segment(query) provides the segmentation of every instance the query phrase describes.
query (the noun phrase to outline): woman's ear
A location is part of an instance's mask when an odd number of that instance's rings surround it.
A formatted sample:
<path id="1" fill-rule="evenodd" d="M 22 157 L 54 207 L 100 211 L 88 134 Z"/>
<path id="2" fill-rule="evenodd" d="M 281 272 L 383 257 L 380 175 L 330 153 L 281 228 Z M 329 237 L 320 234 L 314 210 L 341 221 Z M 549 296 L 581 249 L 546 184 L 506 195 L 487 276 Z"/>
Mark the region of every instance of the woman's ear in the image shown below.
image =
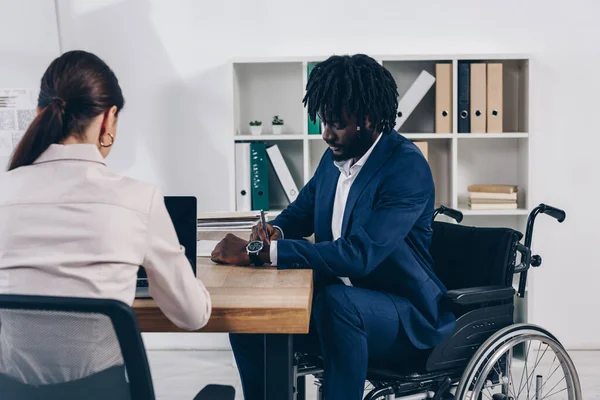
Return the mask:
<path id="1" fill-rule="evenodd" d="M 102 135 L 108 133 L 114 134 L 114 130 L 116 125 L 117 113 L 117 106 L 113 106 L 104 113 L 100 134 Z"/>

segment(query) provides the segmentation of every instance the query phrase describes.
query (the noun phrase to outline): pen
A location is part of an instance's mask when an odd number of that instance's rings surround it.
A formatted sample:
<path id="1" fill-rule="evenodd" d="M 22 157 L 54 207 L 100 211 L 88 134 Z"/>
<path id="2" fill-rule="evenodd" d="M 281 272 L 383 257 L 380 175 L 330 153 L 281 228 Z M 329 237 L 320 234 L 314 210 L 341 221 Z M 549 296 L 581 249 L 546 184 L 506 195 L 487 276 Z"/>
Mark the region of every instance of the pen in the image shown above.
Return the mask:
<path id="1" fill-rule="evenodd" d="M 266 225 L 266 221 L 265 214 L 263 210 L 261 210 L 260 213 L 261 217 L 261 221 L 267 243 L 270 243 L 270 240 L 268 230 Z"/>

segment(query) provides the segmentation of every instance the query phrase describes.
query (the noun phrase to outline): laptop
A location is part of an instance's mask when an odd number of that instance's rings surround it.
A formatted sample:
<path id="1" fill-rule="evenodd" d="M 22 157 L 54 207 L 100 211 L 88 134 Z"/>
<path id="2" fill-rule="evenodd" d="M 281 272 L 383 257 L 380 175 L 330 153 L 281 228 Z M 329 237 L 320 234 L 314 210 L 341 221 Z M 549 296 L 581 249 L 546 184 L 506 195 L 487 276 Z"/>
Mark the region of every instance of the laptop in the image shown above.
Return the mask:
<path id="1" fill-rule="evenodd" d="M 196 197 L 190 196 L 165 196 L 164 199 L 166 207 L 174 226 L 179 242 L 185 249 L 185 254 L 190 263 L 195 277 L 196 275 L 196 264 L 197 260 L 196 256 L 197 248 L 197 201 Z M 140 266 L 137 277 L 136 292 L 135 298 L 150 298 L 146 271 Z"/>

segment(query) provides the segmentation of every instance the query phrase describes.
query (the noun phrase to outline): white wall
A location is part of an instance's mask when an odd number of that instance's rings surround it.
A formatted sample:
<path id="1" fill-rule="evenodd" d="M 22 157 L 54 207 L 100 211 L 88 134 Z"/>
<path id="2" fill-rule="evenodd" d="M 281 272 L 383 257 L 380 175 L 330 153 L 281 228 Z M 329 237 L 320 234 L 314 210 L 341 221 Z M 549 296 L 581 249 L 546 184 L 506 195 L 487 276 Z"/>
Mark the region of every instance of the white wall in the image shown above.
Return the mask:
<path id="1" fill-rule="evenodd" d="M 496 2 L 472 0 L 441 1 L 375 0 L 284 1 L 278 0 L 247 1 L 142 0 L 88 1 L 58 0 L 64 50 L 79 48 L 95 52 L 112 66 L 121 81 L 128 104 L 120 122 L 118 143 L 109 165 L 135 177 L 160 183 L 171 194 L 192 194 L 198 196 L 200 210 L 219 210 L 229 206 L 228 159 L 233 156 L 230 142 L 233 129 L 231 97 L 232 90 L 227 61 L 234 57 L 328 55 L 332 53 L 409 54 L 444 53 L 531 53 L 531 103 L 530 116 L 532 175 L 530 191 L 533 202 L 544 202 L 565 208 L 569 216 L 562 226 L 547 218 L 538 219 L 534 247 L 544 258 L 543 268 L 531 272 L 531 318 L 557 335 L 569 348 L 600 348 L 599 295 L 600 267 L 593 254 L 599 235 L 594 231 L 600 224 L 600 216 L 591 210 L 599 196 L 596 175 L 600 165 L 597 155 L 600 140 L 594 120 L 598 105 L 600 51 L 598 47 L 600 2 L 580 0 L 562 2 L 505 0 Z M 39 45 L 39 52 L 24 55 L 49 62 L 57 48 Z M 38 62 L 28 83 L 35 86 L 46 65 Z M 0 2 L 3 24 L 7 19 L 3 11 L 16 9 L 13 2 Z M 34 25 L 29 14 L 18 20 L 21 24 Z M 13 49 L 5 38 L 2 42 L 2 65 L 6 48 Z M 34 37 L 45 36 L 45 30 L 36 28 Z"/>
<path id="2" fill-rule="evenodd" d="M 31 88 L 39 87 L 39 80 L 51 60 L 59 55 L 58 31 L 55 16 L 55 6 L 52 1 L 34 0 L 26 2 L 22 1 L 0 0 L 0 88 Z M 0 169 L 4 169 L 8 165 L 9 157 L 0 157 Z"/>

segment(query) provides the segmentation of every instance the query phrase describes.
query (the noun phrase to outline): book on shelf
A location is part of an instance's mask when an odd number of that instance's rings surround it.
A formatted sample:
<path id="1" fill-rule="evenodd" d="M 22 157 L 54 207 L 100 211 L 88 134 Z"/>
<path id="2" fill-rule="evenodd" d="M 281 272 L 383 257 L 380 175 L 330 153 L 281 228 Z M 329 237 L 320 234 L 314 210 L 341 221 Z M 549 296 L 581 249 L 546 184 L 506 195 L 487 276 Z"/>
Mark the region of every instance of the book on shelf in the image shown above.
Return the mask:
<path id="1" fill-rule="evenodd" d="M 517 202 L 497 203 L 473 203 L 469 200 L 468 207 L 473 210 L 498 210 L 517 209 Z"/>
<path id="2" fill-rule="evenodd" d="M 504 193 L 509 194 L 514 193 L 518 191 L 518 185 L 498 184 L 473 184 L 468 187 L 468 191 L 471 192 L 499 193 Z"/>
<path id="3" fill-rule="evenodd" d="M 470 209 L 483 210 L 517 209 L 518 185 L 492 184 L 475 184 L 468 187 L 468 191 L 469 195 L 468 200 L 468 206 Z"/>

